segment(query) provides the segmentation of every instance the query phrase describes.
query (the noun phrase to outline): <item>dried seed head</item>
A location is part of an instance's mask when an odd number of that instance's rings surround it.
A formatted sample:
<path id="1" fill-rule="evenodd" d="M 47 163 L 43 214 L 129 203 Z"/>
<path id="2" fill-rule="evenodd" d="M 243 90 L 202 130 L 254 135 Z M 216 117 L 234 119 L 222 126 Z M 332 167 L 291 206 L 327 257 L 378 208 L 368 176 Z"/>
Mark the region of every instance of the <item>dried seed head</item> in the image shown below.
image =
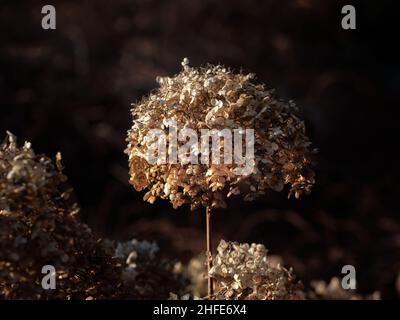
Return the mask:
<path id="1" fill-rule="evenodd" d="M 159 88 L 132 107 L 133 125 L 128 134 L 126 152 L 129 156 L 130 182 L 137 191 L 148 189 L 143 199 L 153 204 L 157 197 L 170 200 L 175 208 L 188 203 L 193 209 L 199 206 L 226 207 L 226 197 L 241 194 L 245 200 L 252 200 L 270 189 L 281 191 L 286 184 L 290 186 L 289 196 L 293 195 L 297 198 L 303 193 L 308 193 L 314 182 L 314 173 L 311 167 L 311 144 L 306 135 L 304 123 L 297 117 L 294 103 L 280 100 L 273 90 L 269 90 L 262 84 L 255 83 L 253 74 L 234 73 L 225 67 L 212 65 L 202 68 L 193 68 L 189 66 L 189 61 L 186 57 L 182 62 L 183 70 L 173 77 L 158 77 Z M 215 130 L 254 129 L 254 154 L 251 171 L 244 174 L 235 174 L 244 165 L 237 163 L 183 163 L 159 162 L 151 164 L 145 159 L 153 142 L 148 135 L 154 128 L 161 131 L 170 144 L 170 127 L 173 122 L 179 131 L 185 128 L 193 129 L 200 137 L 202 129 Z M 197 157 L 199 153 L 197 148 L 191 148 L 191 155 Z M 178 140 L 178 148 L 187 142 Z M 220 141 L 221 154 L 225 145 Z M 242 152 L 246 152 L 246 144 Z"/>

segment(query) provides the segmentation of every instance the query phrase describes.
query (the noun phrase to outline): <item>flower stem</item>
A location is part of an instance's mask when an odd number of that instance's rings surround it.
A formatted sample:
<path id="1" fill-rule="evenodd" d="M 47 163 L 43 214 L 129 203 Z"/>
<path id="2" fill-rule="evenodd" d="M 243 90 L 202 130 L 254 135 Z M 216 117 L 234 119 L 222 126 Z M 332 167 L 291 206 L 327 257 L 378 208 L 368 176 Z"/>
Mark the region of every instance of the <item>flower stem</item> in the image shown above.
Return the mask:
<path id="1" fill-rule="evenodd" d="M 212 247 L 211 226 L 211 209 L 210 207 L 206 207 L 206 241 L 207 249 L 206 253 L 207 265 L 207 274 L 208 284 L 207 289 L 208 287 L 208 297 L 212 297 L 210 296 L 214 294 L 213 286 L 213 281 L 212 277 L 210 277 L 209 273 L 212 266 Z"/>

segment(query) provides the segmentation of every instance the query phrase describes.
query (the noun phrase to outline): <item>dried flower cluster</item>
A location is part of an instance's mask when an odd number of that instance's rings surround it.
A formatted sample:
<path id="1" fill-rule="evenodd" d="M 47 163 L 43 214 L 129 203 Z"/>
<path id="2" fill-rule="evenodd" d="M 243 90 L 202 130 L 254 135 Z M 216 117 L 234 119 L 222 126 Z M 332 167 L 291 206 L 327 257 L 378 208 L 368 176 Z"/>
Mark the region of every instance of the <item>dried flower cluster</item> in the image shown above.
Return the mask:
<path id="1" fill-rule="evenodd" d="M 78 207 L 67 200 L 71 192 L 63 191 L 66 178 L 60 171 L 61 166 L 59 158 L 55 167 L 52 160 L 44 156 L 35 154 L 28 142 L 21 148 L 17 147 L 14 135 L 8 134 L 7 138 L 0 148 L 0 298 L 28 298 L 32 299 L 45 298 L 60 298 L 64 299 L 75 298 L 84 299 L 93 297 L 102 298 L 118 297 L 122 291 L 116 290 L 121 284 L 117 262 L 93 236 L 87 226 L 78 222 L 76 218 Z M 42 274 L 40 269 L 47 264 L 52 265 L 56 268 L 57 290 L 44 290 L 41 285 Z"/>
<path id="2" fill-rule="evenodd" d="M 66 181 L 66 177 L 61 173 L 60 154 L 57 155 L 57 162 L 55 167 L 52 160 L 44 156 L 36 155 L 32 149 L 30 143 L 26 142 L 22 148 L 17 147 L 15 136 L 8 132 L 6 139 L 0 147 L 0 209 L 8 211 L 26 209 L 35 209 L 50 202 L 56 206 L 58 206 L 68 198 L 69 193 L 61 190 L 62 184 Z M 77 208 L 73 208 L 71 215 L 77 214 Z"/>
<path id="3" fill-rule="evenodd" d="M 188 58 L 182 62 L 183 70 L 173 77 L 158 77 L 159 88 L 132 107 L 133 125 L 128 134 L 128 147 L 126 152 L 129 156 L 130 183 L 138 190 L 150 189 L 143 198 L 152 203 L 159 197 L 170 200 L 175 208 L 187 203 L 193 209 L 199 206 L 225 207 L 225 196 L 242 194 L 245 200 L 251 200 L 260 195 L 264 195 L 267 189 L 281 191 L 287 183 L 290 187 L 289 196 L 294 194 L 297 199 L 302 193 L 308 193 L 314 182 L 314 173 L 311 168 L 311 155 L 310 142 L 306 136 L 304 123 L 295 115 L 297 110 L 293 102 L 286 102 L 278 98 L 273 90 L 267 90 L 264 85 L 255 83 L 253 74 L 234 73 L 225 67 L 209 65 L 203 68 L 193 68 L 188 65 Z M 200 134 L 200 129 L 254 129 L 255 141 L 254 167 L 250 174 L 237 175 L 233 174 L 240 164 L 185 164 L 175 163 L 150 165 L 145 158 L 149 148 L 149 141 L 145 136 L 153 129 L 161 129 L 167 134 L 170 121 L 176 122 L 178 129 L 191 128 Z M 221 154 L 224 145 L 221 141 Z"/>
<path id="4" fill-rule="evenodd" d="M 184 280 L 174 268 L 174 263 L 157 259 L 155 254 L 159 247 L 154 243 L 134 240 L 124 243 L 117 243 L 107 240 L 99 240 L 94 237 L 87 225 L 79 222 L 77 218 L 79 207 L 70 200 L 71 190 L 65 190 L 66 178 L 61 172 L 60 154 L 55 162 L 43 155 L 36 155 L 28 142 L 20 149 L 16 143 L 16 138 L 9 133 L 4 143 L 0 145 L 0 299 L 94 299 L 117 298 L 151 298 L 166 299 L 171 289 L 178 293 L 185 285 Z M 42 274 L 41 270 L 44 265 L 53 265 L 56 270 L 56 290 L 44 290 L 41 285 Z"/>
<path id="5" fill-rule="evenodd" d="M 216 280 L 217 290 L 214 299 L 240 299 L 263 300 L 276 300 L 280 299 L 291 300 L 303 299 L 304 295 L 302 291 L 302 286 L 300 282 L 296 281 L 292 271 L 284 268 L 279 265 L 275 268 L 270 265 L 267 256 L 267 251 L 263 244 L 252 244 L 250 245 L 246 243 L 240 244 L 236 242 L 227 242 L 222 239 L 217 249 L 217 254 L 213 262 L 213 266 L 209 274 Z"/>

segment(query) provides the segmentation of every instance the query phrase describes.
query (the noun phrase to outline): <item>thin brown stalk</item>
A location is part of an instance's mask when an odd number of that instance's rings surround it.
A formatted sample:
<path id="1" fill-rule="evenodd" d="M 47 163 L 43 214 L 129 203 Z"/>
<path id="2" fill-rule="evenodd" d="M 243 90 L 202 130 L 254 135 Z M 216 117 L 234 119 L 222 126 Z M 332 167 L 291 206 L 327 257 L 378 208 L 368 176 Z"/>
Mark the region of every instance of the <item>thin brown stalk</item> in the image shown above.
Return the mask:
<path id="1" fill-rule="evenodd" d="M 211 221 L 211 208 L 207 206 L 206 211 L 206 243 L 207 249 L 206 253 L 207 263 L 207 271 L 208 287 L 207 285 L 208 292 L 208 296 L 211 297 L 212 296 L 214 292 L 213 287 L 213 281 L 212 277 L 210 277 L 209 273 L 212 266 L 212 248 Z"/>

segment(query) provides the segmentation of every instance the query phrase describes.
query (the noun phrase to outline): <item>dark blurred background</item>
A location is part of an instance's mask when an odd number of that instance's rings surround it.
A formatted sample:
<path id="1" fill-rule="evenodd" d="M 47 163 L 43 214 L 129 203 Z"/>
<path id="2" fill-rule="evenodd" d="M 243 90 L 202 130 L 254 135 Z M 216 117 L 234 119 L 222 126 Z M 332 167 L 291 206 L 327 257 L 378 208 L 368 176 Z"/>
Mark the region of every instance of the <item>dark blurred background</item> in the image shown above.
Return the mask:
<path id="1" fill-rule="evenodd" d="M 174 210 L 163 200 L 151 205 L 142 200 L 143 193 L 136 192 L 128 183 L 127 159 L 124 154 L 126 130 L 130 127 L 130 104 L 156 87 L 155 76 L 179 73 L 182 57 L 189 57 L 192 66 L 218 63 L 256 73 L 259 81 L 277 89 L 281 96 L 295 100 L 302 111 L 310 138 L 318 149 L 317 183 L 311 195 L 299 200 L 287 200 L 286 195 L 273 192 L 251 204 L 232 199 L 227 210 L 216 211 L 214 216 L 214 246 L 222 239 L 264 243 L 272 254 L 281 256 L 287 266 L 292 266 L 305 284 L 314 279 L 328 280 L 333 276 L 340 276 L 342 265 L 353 264 L 357 270 L 358 290 L 363 293 L 380 290 L 384 298 L 397 298 L 400 291 L 400 226 L 398 168 L 396 153 L 399 121 L 395 112 L 399 105 L 400 71 L 396 49 L 399 15 L 394 6 L 395 1 L 320 1 L 314 0 L 246 1 L 182 0 L 176 1 L 138 0 L 84 1 L 1 1 L 0 9 L 0 134 L 10 129 L 21 141 L 30 140 L 36 152 L 51 155 L 61 151 L 68 176 L 82 210 L 82 218 L 98 235 L 124 241 L 133 237 L 158 241 L 163 255 L 187 261 L 204 249 L 203 212 L 189 212 L 188 208 Z M 57 30 L 41 29 L 41 7 L 52 3 L 57 9 Z M 341 29 L 341 9 L 344 4 L 353 4 L 357 12 L 357 30 Z"/>

